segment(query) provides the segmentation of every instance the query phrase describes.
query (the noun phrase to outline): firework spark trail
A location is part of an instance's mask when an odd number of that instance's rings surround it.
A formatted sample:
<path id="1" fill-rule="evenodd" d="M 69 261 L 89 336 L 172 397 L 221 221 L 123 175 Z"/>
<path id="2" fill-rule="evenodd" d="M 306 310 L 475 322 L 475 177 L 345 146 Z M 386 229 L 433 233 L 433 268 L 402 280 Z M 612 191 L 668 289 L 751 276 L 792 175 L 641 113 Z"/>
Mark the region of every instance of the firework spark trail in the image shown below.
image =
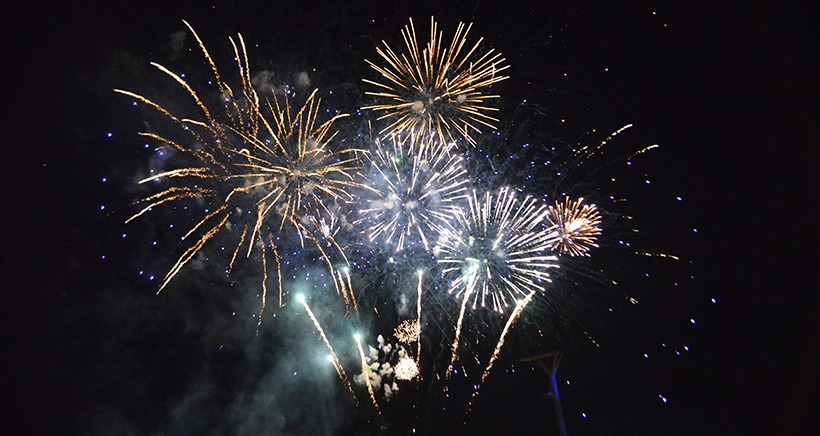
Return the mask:
<path id="1" fill-rule="evenodd" d="M 548 225 L 548 232 L 547 241 L 553 251 L 574 256 L 588 255 L 589 250 L 598 246 L 596 240 L 601 233 L 600 224 L 601 218 L 594 204 L 583 204 L 583 197 L 573 202 L 567 196 L 563 204 L 556 200 L 555 207 L 549 206 Z"/>
<path id="2" fill-rule="evenodd" d="M 421 354 L 421 314 L 422 306 L 421 308 L 422 294 L 422 287 L 423 271 L 419 270 L 418 272 L 417 303 L 417 318 L 416 323 L 418 331 L 417 346 L 416 360 L 415 361 L 418 367 Z"/>
<path id="3" fill-rule="evenodd" d="M 370 383 L 370 369 L 366 362 L 366 358 L 361 342 L 361 338 L 359 334 L 354 335 L 361 358 L 362 370 L 362 374 L 364 377 L 366 386 L 373 405 L 377 412 L 380 417 L 381 415 L 381 410 L 378 404 L 372 387 Z"/>
<path id="4" fill-rule="evenodd" d="M 355 312 L 357 317 L 359 316 L 359 308 L 353 289 L 349 272 L 349 267 L 346 266 L 336 271 L 338 283 L 340 284 L 342 295 L 345 301 L 346 308 L 346 312 L 349 312 L 350 301 L 352 300 Z"/>
<path id="5" fill-rule="evenodd" d="M 430 240 L 436 233 L 436 228 L 443 226 L 459 209 L 461 203 L 466 197 L 468 179 L 463 157 L 455 152 L 452 144 L 434 145 L 436 141 L 419 139 L 412 135 L 402 140 L 394 136 L 386 140 L 375 139 L 373 152 L 368 153 L 370 164 L 368 172 L 365 176 L 369 189 L 365 194 L 368 205 L 359 211 L 369 224 L 366 234 L 370 241 L 383 240 L 394 247 L 395 252 L 402 251 L 406 246 L 420 243 L 426 250 L 430 250 Z M 385 146 L 384 141 L 389 141 L 389 145 Z"/>
<path id="6" fill-rule="evenodd" d="M 627 124 L 610 134 L 603 140 L 594 147 L 588 146 L 584 146 L 580 148 L 575 152 L 575 156 L 583 156 L 590 157 L 595 155 L 599 151 L 611 140 L 616 136 L 633 126 L 632 124 Z M 650 148 L 655 148 L 653 147 L 647 147 Z M 639 154 L 639 152 L 634 154 Z"/>
<path id="7" fill-rule="evenodd" d="M 499 355 L 500 351 L 504 344 L 506 336 L 512 326 L 529 303 L 534 295 L 536 291 L 532 290 L 526 297 L 517 303 L 502 331 L 498 342 L 485 370 L 468 403 L 466 415 L 469 415 L 471 411 L 473 400 L 478 396 L 480 387 L 486 379 Z"/>
<path id="8" fill-rule="evenodd" d="M 451 350 L 451 358 L 445 374 L 445 378 L 448 379 L 451 377 L 457 355 L 459 341 L 462 328 L 462 324 L 468 300 L 470 295 L 473 291 L 475 284 L 475 278 L 476 274 L 475 271 L 469 273 L 471 277 L 468 280 L 467 289 L 465 289 L 455 329 L 455 335 Z"/>
<path id="9" fill-rule="evenodd" d="M 363 80 L 377 90 L 365 94 L 381 98 L 383 102 L 362 108 L 383 112 L 378 119 L 388 119 L 392 122 L 379 133 L 407 134 L 411 133 L 426 137 L 436 137 L 443 143 L 455 142 L 459 133 L 471 144 L 475 144 L 472 133 L 481 133 L 479 126 L 493 128 L 497 119 L 486 113 L 499 110 L 486 105 L 487 101 L 500 97 L 486 93 L 486 88 L 509 77 L 497 75 L 508 68 L 500 54 L 491 49 L 483 52 L 479 47 L 484 38 L 479 39 L 471 48 L 465 49 L 467 37 L 472 25 L 459 24 L 448 49 L 442 42 L 443 33 L 438 32 L 435 20 L 431 17 L 430 40 L 421 50 L 412 19 L 401 31 L 406 51 L 398 55 L 386 42 L 382 41 L 384 48 L 378 47 L 377 52 L 387 66 L 380 66 L 370 61 L 366 61 L 381 77 L 382 81 Z"/>
<path id="10" fill-rule="evenodd" d="M 303 294 L 297 294 L 296 300 L 300 302 L 306 311 L 328 349 L 330 353 L 332 363 L 336 371 L 338 376 L 348 389 L 355 401 L 357 400 L 351 384 L 347 375 L 327 337 L 323 329 L 312 311 L 308 305 Z"/>

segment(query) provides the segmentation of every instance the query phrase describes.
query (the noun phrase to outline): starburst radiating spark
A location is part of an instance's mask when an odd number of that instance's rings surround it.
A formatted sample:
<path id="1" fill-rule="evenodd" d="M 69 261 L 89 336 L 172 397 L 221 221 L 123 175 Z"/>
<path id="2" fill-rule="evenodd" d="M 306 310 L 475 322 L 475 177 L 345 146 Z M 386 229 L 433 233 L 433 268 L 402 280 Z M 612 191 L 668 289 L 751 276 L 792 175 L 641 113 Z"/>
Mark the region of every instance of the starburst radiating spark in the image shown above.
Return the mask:
<path id="1" fill-rule="evenodd" d="M 381 77 L 379 81 L 363 80 L 377 89 L 366 93 L 380 99 L 379 103 L 364 107 L 381 113 L 378 119 L 386 119 L 390 123 L 380 132 L 400 134 L 411 133 L 424 137 L 436 137 L 443 143 L 454 142 L 460 135 L 472 144 L 476 144 L 472 134 L 481 133 L 480 126 L 493 129 L 498 120 L 488 114 L 498 109 L 487 105 L 488 101 L 499 97 L 488 93 L 488 87 L 509 77 L 499 74 L 509 67 L 499 53 L 481 48 L 481 38 L 472 46 L 467 45 L 467 37 L 472 25 L 459 24 L 449 45 L 444 40 L 443 32 L 439 32 L 436 21 L 431 17 L 430 40 L 424 46 L 420 46 L 412 18 L 402 31 L 405 48 L 397 53 L 385 42 L 376 51 L 386 64 L 382 66 L 368 60 L 367 62 Z"/>
<path id="2" fill-rule="evenodd" d="M 317 330 L 330 353 L 330 360 L 334 367 L 339 378 L 348 389 L 355 401 L 356 399 L 352 386 L 346 373 L 338 358 L 338 356 L 334 350 L 323 329 L 312 311 L 308 305 L 305 297 L 301 294 L 297 294 L 296 298 L 297 302 L 301 303 Z"/>
<path id="3" fill-rule="evenodd" d="M 372 387 L 370 383 L 370 373 L 371 371 L 367 363 L 365 353 L 361 343 L 361 336 L 357 333 L 354 337 L 355 342 L 356 342 L 361 359 L 362 370 L 362 374 L 364 378 L 367 389 L 373 405 L 379 415 L 381 415 L 381 410 L 375 397 L 375 394 Z"/>
<path id="4" fill-rule="evenodd" d="M 352 301 L 355 312 L 358 317 L 359 313 L 359 306 L 355 295 L 353 289 L 350 273 L 350 268 L 346 265 L 341 268 L 336 270 L 337 280 L 337 287 L 345 302 L 346 310 L 346 314 L 349 313 L 350 303 Z"/>
<path id="5" fill-rule="evenodd" d="M 596 239 L 601 233 L 601 218 L 596 206 L 592 204 L 584 204 L 582 198 L 572 202 L 567 196 L 563 203 L 556 201 L 555 206 L 549 206 L 548 225 L 548 243 L 553 251 L 572 256 L 588 255 L 588 251 L 597 246 Z"/>
<path id="6" fill-rule="evenodd" d="M 403 355 L 394 367 L 395 377 L 400 380 L 411 380 L 419 375 L 419 369 L 417 363 L 412 359 L 406 355 Z"/>
<path id="7" fill-rule="evenodd" d="M 333 247 L 333 236 L 316 226 L 316 214 L 330 214 L 327 204 L 332 201 L 346 202 L 353 199 L 347 189 L 360 186 L 354 179 L 354 173 L 360 168 L 358 151 L 353 149 L 331 150 L 329 144 L 337 134 L 332 124 L 345 114 L 338 114 L 325 121 L 319 122 L 321 102 L 315 91 L 308 96 L 301 107 L 292 108 L 287 95 L 282 102 L 274 94 L 273 101 L 261 102 L 252 84 L 244 40 L 239 35 L 238 44 L 231 40 L 240 77 L 238 93 L 223 79 L 204 43 L 186 21 L 214 75 L 212 92 L 218 92 L 221 105 L 207 106 L 205 98 L 179 75 L 158 64 L 152 64 L 179 84 L 196 104 L 198 114 L 185 118 L 177 116 L 160 104 L 133 92 L 116 89 L 115 92 L 134 98 L 158 111 L 180 128 L 176 136 L 145 132 L 141 134 L 176 150 L 180 156 L 175 162 L 186 165 L 145 178 L 140 184 L 151 182 L 168 186 L 136 202 L 141 209 L 125 222 L 130 221 L 161 205 L 193 200 L 206 207 L 205 214 L 182 238 L 183 242 L 195 237 L 162 281 L 158 294 L 206 244 L 224 229 L 241 228 L 241 235 L 227 269 L 231 270 L 242 245 L 248 245 L 244 253 L 248 257 L 258 246 L 263 267 L 262 300 L 259 322 L 266 303 L 267 262 L 265 252 L 271 251 L 276 262 L 279 284 L 279 302 L 282 306 L 281 265 L 276 240 L 287 232 L 297 236 L 303 247 L 306 240 L 312 241 L 332 271 L 333 265 L 325 246 Z"/>
<path id="8" fill-rule="evenodd" d="M 535 294 L 536 290 L 531 290 L 527 296 L 517 302 L 515 308 L 507 321 L 501 333 L 493 353 L 484 372 L 483 373 L 480 381 L 473 392 L 467 408 L 467 414 L 469 414 L 471 410 L 473 400 L 478 396 L 480 387 L 489 375 L 490 372 L 495 362 L 498 358 L 500 351 L 505 342 L 506 336 L 511 328 L 530 301 Z"/>
<path id="9" fill-rule="evenodd" d="M 438 262 L 442 267 L 442 274 L 450 283 L 447 291 L 457 297 L 463 297 L 466 293 L 472 301 L 472 308 L 489 306 L 501 313 L 510 301 L 525 297 L 532 290 L 543 292 L 550 281 L 549 269 L 558 267 L 556 256 L 549 254 L 548 233 L 543 225 L 548 213 L 548 208 L 529 196 L 519 201 L 514 191 L 508 188 L 502 188 L 496 192 L 478 196 L 474 190 L 468 198 L 468 206 L 464 212 L 456 215 L 454 225 L 443 228 L 434 250 Z"/>
<path id="10" fill-rule="evenodd" d="M 375 139 L 373 150 L 369 153 L 370 166 L 366 175 L 366 183 L 370 189 L 365 193 L 366 203 L 360 211 L 367 223 L 365 233 L 370 241 L 383 240 L 398 252 L 411 245 L 419 244 L 429 251 L 437 229 L 453 217 L 466 197 L 468 178 L 462 156 L 454 151 L 452 145 L 431 146 L 432 140 L 412 136 L 402 139 L 395 136 L 385 140 Z"/>
<path id="11" fill-rule="evenodd" d="M 263 134 L 252 137 L 243 135 L 244 140 L 253 148 L 240 151 L 249 160 L 239 165 L 247 171 L 230 177 L 242 179 L 248 184 L 243 190 L 262 196 L 256 203 L 264 205 L 262 216 L 267 217 L 272 210 L 278 218 L 280 230 L 288 221 L 298 228 L 305 228 L 311 211 L 318 210 L 330 213 L 327 204 L 331 201 L 349 201 L 353 199 L 348 189 L 363 186 L 355 181 L 354 172 L 359 168 L 358 149 L 331 150 L 329 144 L 338 132 L 332 129 L 333 123 L 347 114 L 338 114 L 317 125 L 321 104 L 315 89 L 309 96 L 302 107 L 294 114 L 290 107 L 287 94 L 282 105 L 274 93 L 273 103 L 268 103 L 267 108 L 273 123 L 263 116 L 260 120 L 263 126 Z"/>

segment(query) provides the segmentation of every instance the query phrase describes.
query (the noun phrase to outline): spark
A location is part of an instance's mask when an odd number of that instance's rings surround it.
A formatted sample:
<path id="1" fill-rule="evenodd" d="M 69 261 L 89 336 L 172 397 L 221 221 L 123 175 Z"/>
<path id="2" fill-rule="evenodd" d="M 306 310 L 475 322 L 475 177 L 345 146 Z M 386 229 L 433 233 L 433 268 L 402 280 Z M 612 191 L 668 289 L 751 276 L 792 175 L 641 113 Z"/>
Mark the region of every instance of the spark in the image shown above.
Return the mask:
<path id="1" fill-rule="evenodd" d="M 379 415 L 381 416 L 381 410 L 376 400 L 374 392 L 372 387 L 370 383 L 370 369 L 366 361 L 366 356 L 363 349 L 361 342 L 361 335 L 357 334 L 354 336 L 359 352 L 361 359 L 362 371 L 367 389 L 373 405 Z"/>
<path id="2" fill-rule="evenodd" d="M 636 251 L 632 253 L 634 254 L 649 257 L 657 257 L 670 259 L 678 261 L 681 259 L 679 257 L 674 255 L 663 253 L 638 252 Z"/>
<path id="3" fill-rule="evenodd" d="M 594 204 L 583 204 L 583 197 L 573 202 L 567 196 L 563 204 L 556 201 L 555 206 L 549 206 L 548 225 L 548 243 L 553 251 L 572 256 L 586 255 L 589 250 L 597 246 L 596 239 L 601 233 L 600 224 L 601 218 Z"/>
<path id="4" fill-rule="evenodd" d="M 458 354 L 458 348 L 462 327 L 463 320 L 467 305 L 468 299 L 474 288 L 475 277 L 476 277 L 475 271 L 472 271 L 468 280 L 468 284 L 467 288 L 463 294 L 462 302 L 460 308 L 459 314 L 456 325 L 453 343 L 451 347 L 451 359 L 446 371 L 445 378 L 449 379 L 454 369 L 454 365 Z"/>
<path id="5" fill-rule="evenodd" d="M 518 301 L 515 307 L 503 329 L 493 353 L 484 372 L 483 373 L 480 381 L 473 392 L 467 408 L 467 414 L 470 413 L 473 400 L 477 397 L 481 386 L 488 376 L 493 366 L 499 355 L 500 351 L 504 344 L 506 336 L 511 328 L 525 308 L 530 302 L 536 291 L 532 290 L 526 297 Z"/>
<path id="6" fill-rule="evenodd" d="M 375 86 L 376 90 L 365 93 L 379 98 L 381 102 L 363 108 L 383 113 L 378 119 L 386 119 L 390 122 L 380 133 L 413 134 L 423 137 L 435 137 L 443 143 L 455 142 L 460 134 L 470 143 L 474 145 L 473 133 L 481 133 L 480 126 L 493 129 L 498 120 L 487 113 L 499 110 L 487 105 L 488 100 L 497 99 L 499 95 L 487 94 L 488 87 L 509 77 L 499 74 L 509 67 L 502 56 L 491 49 L 484 51 L 480 46 L 484 38 L 478 40 L 470 49 L 467 43 L 467 37 L 472 26 L 459 23 L 449 47 L 443 44 L 443 33 L 439 32 L 435 21 L 431 16 L 430 41 L 421 49 L 412 18 L 402 31 L 405 51 L 398 53 L 382 40 L 383 47 L 377 47 L 377 53 L 387 65 L 381 66 L 371 61 L 365 60 L 381 77 L 379 81 L 364 79 L 364 83 Z"/>
<path id="7" fill-rule="evenodd" d="M 422 295 L 423 271 L 419 269 L 418 273 L 417 300 L 417 317 L 416 324 L 418 327 L 417 344 L 416 363 L 418 367 L 421 354 L 421 327 Z"/>
<path id="8" fill-rule="evenodd" d="M 297 294 L 296 297 L 297 302 L 301 303 L 306 311 L 328 349 L 330 353 L 329 358 L 335 369 L 340 380 L 345 384 L 355 401 L 356 399 L 353 389 L 348 377 L 323 329 L 312 311 L 308 305 L 305 296 L 302 294 Z"/>

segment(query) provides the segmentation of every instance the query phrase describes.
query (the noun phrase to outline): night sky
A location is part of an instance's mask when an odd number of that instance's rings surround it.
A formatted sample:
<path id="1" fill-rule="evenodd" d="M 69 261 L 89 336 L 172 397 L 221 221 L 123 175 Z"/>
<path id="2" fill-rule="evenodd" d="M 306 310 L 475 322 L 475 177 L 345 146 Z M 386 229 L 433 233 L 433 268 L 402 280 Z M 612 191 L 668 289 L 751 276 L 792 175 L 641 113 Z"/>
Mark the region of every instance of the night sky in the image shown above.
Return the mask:
<path id="1" fill-rule="evenodd" d="M 15 26 L 6 28 L 7 156 L 3 160 L 5 221 L 4 396 L 0 425 L 9 434 L 412 434 L 558 434 L 547 378 L 519 359 L 556 350 L 565 352 L 557 374 L 568 434 L 805 434 L 818 431 L 817 374 L 820 337 L 817 265 L 818 139 L 817 80 L 809 13 L 762 3 L 742 8 L 709 2 L 699 5 L 658 2 L 540 2 L 421 1 L 395 7 L 364 0 L 336 4 L 275 2 L 215 2 L 194 6 L 96 3 L 33 6 L 13 16 Z M 339 136 L 360 134 L 357 108 L 371 101 L 362 78 L 376 78 L 363 59 L 377 61 L 375 48 L 382 40 L 399 47 L 400 30 L 411 16 L 424 37 L 432 15 L 447 36 L 459 22 L 473 22 L 470 41 L 480 38 L 507 58 L 509 79 L 496 85 L 499 125 L 468 152 L 471 178 L 486 189 L 510 184 L 538 196 L 582 196 L 598 204 L 606 220 L 599 250 L 560 269 L 549 297 L 525 309 L 463 425 L 466 401 L 505 320 L 479 313 L 472 318 L 495 333 L 463 353 L 472 378 L 453 378 L 446 398 L 441 383 L 404 384 L 391 402 L 379 397 L 385 417 L 377 417 L 362 385 L 355 405 L 329 365 L 316 362 L 326 349 L 306 315 L 291 306 L 267 312 L 256 335 L 260 270 L 251 261 L 225 277 L 224 256 L 216 244 L 157 296 L 160 280 L 182 252 L 170 223 L 187 228 L 195 222 L 192 211 L 169 210 L 126 225 L 134 200 L 149 193 L 135 183 L 164 158 L 135 134 L 163 121 L 112 90 L 123 87 L 185 111 L 178 86 L 148 65 L 155 61 L 178 71 L 189 68 L 192 82 L 210 73 L 189 34 L 182 52 L 173 49 L 173 36 L 191 22 L 225 75 L 236 74 L 227 37 L 243 34 L 253 71 L 273 71 L 272 82 L 291 83 L 305 71 L 327 106 L 354 114 Z M 315 296 L 310 302 L 329 330 L 342 334 L 351 324 L 329 297 Z M 627 124 L 634 125 L 607 143 L 607 153 L 578 165 L 565 164 L 574 146 L 599 144 L 608 134 Z M 447 341 L 438 336 L 431 345 L 421 369 L 440 373 L 448 358 Z M 407 284 L 397 267 L 359 274 L 394 290 Z M 382 315 L 359 324 L 369 345 L 396 324 Z M 381 295 L 371 287 L 369 303 L 386 314 L 398 297 Z M 355 349 L 342 351 L 346 370 L 356 375 Z M 672 254 L 680 261 L 634 255 L 633 251 Z M 655 143 L 660 147 L 629 159 L 623 157 Z M 322 266 L 310 263 L 300 272 L 317 274 Z M 450 325 L 432 316 L 427 325 Z M 366 252 L 374 263 L 385 256 Z M 353 342 L 330 334 L 337 344 Z"/>

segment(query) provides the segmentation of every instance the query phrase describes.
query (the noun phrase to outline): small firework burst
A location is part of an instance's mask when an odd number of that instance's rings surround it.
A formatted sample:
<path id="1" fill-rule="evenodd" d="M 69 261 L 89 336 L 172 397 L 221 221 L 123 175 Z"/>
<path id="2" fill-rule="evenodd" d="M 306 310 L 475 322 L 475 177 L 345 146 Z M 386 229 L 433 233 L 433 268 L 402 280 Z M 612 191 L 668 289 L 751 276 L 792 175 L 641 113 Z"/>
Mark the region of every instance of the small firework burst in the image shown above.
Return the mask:
<path id="1" fill-rule="evenodd" d="M 499 95 L 487 94 L 487 88 L 509 77 L 498 74 L 509 68 L 500 54 L 491 49 L 484 51 L 480 46 L 481 38 L 469 49 L 466 40 L 472 25 L 459 24 L 449 46 L 443 45 L 443 33 L 439 32 L 435 20 L 431 18 L 430 39 L 424 48 L 420 48 L 412 18 L 402 31 L 406 51 L 399 54 L 383 41 L 384 48 L 377 48 L 377 53 L 388 65 L 380 66 L 368 60 L 368 64 L 381 75 L 382 81 L 363 80 L 378 89 L 366 93 L 379 98 L 381 102 L 364 108 L 381 112 L 379 119 L 389 120 L 389 124 L 380 133 L 401 134 L 412 133 L 424 137 L 436 136 L 443 143 L 454 142 L 460 135 L 471 144 L 476 144 L 472 134 L 481 133 L 480 127 L 493 128 L 498 119 L 487 114 L 498 109 L 487 105 L 488 100 L 495 99 Z"/>
<path id="2" fill-rule="evenodd" d="M 597 246 L 596 239 L 601 233 L 600 225 L 601 219 L 596 206 L 592 204 L 583 204 L 583 198 L 573 201 L 566 197 L 564 203 L 556 201 L 555 206 L 549 206 L 548 225 L 548 243 L 553 251 L 572 256 L 579 256 L 588 255 L 588 251 Z"/>
<path id="3" fill-rule="evenodd" d="M 395 329 L 394 332 L 394 336 L 401 342 L 408 344 L 415 342 L 419 339 L 420 331 L 420 326 L 417 320 L 408 320 L 410 319 L 402 321 Z"/>
<path id="4" fill-rule="evenodd" d="M 413 359 L 409 357 L 406 354 L 401 357 L 394 367 L 395 378 L 401 380 L 411 380 L 419 375 L 419 369 L 417 363 Z"/>

